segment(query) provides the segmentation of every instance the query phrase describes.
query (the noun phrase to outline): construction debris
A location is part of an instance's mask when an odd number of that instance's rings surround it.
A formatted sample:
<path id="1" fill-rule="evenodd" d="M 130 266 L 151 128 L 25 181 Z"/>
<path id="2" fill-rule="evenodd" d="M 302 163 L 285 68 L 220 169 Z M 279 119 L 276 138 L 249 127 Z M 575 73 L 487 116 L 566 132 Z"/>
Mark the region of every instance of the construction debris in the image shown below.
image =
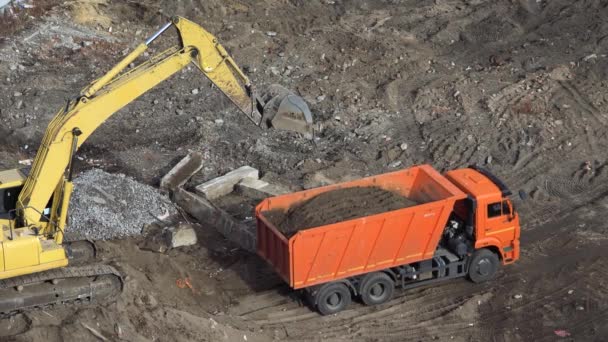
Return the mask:
<path id="1" fill-rule="evenodd" d="M 159 217 L 166 217 L 178 213 L 169 199 L 153 187 L 140 183 L 133 179 L 121 174 L 111 174 L 99 169 L 92 169 L 81 174 L 74 180 L 75 188 L 71 201 L 69 225 L 66 235 L 67 240 L 91 239 L 96 240 L 103 240 L 126 237 L 140 234 L 144 225 L 157 221 Z"/>
<path id="2" fill-rule="evenodd" d="M 237 191 L 245 196 L 252 198 L 256 198 L 263 197 L 267 194 L 261 190 L 271 185 L 269 183 L 259 179 L 246 178 L 237 184 L 236 189 Z"/>
<path id="3" fill-rule="evenodd" d="M 143 250 L 154 251 L 152 252 L 163 253 L 171 249 L 181 247 L 195 245 L 198 241 L 195 228 L 192 224 L 180 223 L 181 224 L 170 226 L 164 226 L 157 224 L 152 224 L 145 227 L 144 230 L 145 239 L 139 242 L 138 247 Z"/>
<path id="4" fill-rule="evenodd" d="M 254 252 L 256 249 L 256 238 L 255 227 L 250 227 L 244 224 L 240 223 L 233 219 L 231 215 L 216 207 L 210 202 L 204 198 L 188 191 L 178 188 L 174 194 L 174 198 L 177 204 L 198 220 L 202 225 L 214 228 L 222 234 L 229 240 L 237 244 L 247 251 Z"/>
<path id="5" fill-rule="evenodd" d="M 0 14 L 4 14 L 6 10 L 8 13 L 13 14 L 13 10 L 14 8 L 21 9 L 28 8 L 32 8 L 35 6 L 30 2 L 32 1 L 20 0 L 0 0 Z"/>
<path id="6" fill-rule="evenodd" d="M 165 237 L 169 248 L 176 248 L 178 247 L 195 245 L 197 242 L 197 236 L 193 226 L 189 224 L 181 224 L 176 227 L 170 227 L 165 230 Z"/>
<path id="7" fill-rule="evenodd" d="M 237 184 L 237 191 L 238 191 L 245 196 L 254 199 L 262 199 L 273 196 L 284 194 L 289 192 L 289 189 L 279 185 L 271 184 L 267 182 L 262 180 L 249 178 L 246 178 Z"/>
<path id="8" fill-rule="evenodd" d="M 228 194 L 232 192 L 236 184 L 246 178 L 259 179 L 259 171 L 256 169 L 249 166 L 243 166 L 220 177 L 215 178 L 196 187 L 196 192 L 206 197 L 207 199 L 212 200 Z"/>
<path id="9" fill-rule="evenodd" d="M 179 187 L 184 186 L 187 181 L 195 174 L 200 171 L 203 166 L 203 157 L 201 153 L 197 152 L 191 152 L 170 170 L 162 179 L 160 183 L 160 189 L 172 191 Z"/>

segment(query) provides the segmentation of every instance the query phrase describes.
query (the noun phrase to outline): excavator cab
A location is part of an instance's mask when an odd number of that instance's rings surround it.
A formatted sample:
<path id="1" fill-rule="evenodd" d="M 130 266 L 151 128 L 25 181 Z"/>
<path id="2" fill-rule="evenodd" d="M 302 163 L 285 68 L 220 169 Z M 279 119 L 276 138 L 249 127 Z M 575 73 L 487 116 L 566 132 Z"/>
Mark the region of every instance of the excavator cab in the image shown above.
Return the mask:
<path id="1" fill-rule="evenodd" d="M 8 225 L 9 220 L 14 219 L 17 202 L 18 197 L 22 189 L 26 176 L 21 170 L 15 169 L 0 172 L 0 225 Z"/>

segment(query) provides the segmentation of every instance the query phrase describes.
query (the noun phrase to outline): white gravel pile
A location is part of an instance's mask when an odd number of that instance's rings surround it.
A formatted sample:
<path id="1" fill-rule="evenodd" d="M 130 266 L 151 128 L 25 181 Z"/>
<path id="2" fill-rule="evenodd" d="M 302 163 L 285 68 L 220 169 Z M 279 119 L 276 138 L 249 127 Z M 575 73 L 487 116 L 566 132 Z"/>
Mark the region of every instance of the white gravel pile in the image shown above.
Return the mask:
<path id="1" fill-rule="evenodd" d="M 122 174 L 111 174 L 99 169 L 92 169 L 81 174 L 74 179 L 74 191 L 71 201 L 68 227 L 66 233 L 66 240 L 77 240 L 81 239 L 104 240 L 119 238 L 141 234 L 142 228 L 147 224 L 155 222 L 160 218 L 164 218 L 177 212 L 175 207 L 168 198 L 160 193 L 157 189 L 139 182 Z"/>

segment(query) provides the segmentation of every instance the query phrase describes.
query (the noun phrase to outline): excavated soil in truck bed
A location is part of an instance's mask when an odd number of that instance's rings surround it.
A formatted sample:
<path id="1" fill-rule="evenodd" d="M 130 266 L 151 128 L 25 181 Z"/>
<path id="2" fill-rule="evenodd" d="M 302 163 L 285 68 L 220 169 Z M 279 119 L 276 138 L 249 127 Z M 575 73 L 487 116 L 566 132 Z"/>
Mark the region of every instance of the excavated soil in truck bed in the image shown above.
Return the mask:
<path id="1" fill-rule="evenodd" d="M 318 195 L 285 211 L 281 210 L 274 210 L 263 213 L 287 237 L 293 236 L 300 230 L 331 224 L 343 221 L 372 215 L 417 205 L 418 203 L 399 194 L 376 187 L 353 187 L 326 192 Z"/>

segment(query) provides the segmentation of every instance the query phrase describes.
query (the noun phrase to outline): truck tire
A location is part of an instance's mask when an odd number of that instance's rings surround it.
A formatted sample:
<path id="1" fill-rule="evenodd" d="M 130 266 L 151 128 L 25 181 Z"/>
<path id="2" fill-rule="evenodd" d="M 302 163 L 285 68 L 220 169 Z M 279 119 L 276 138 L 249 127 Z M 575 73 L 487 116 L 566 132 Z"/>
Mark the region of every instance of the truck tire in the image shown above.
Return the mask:
<path id="1" fill-rule="evenodd" d="M 322 286 L 316 296 L 316 300 L 317 310 L 323 315 L 329 315 L 334 314 L 345 309 L 352 301 L 350 289 L 343 283 L 339 282 L 337 283 L 330 283 Z"/>
<path id="2" fill-rule="evenodd" d="M 361 282 L 360 291 L 361 300 L 367 305 L 376 305 L 388 302 L 392 299 L 394 292 L 395 284 L 392 278 L 385 273 L 379 272 L 374 272 L 365 276 Z"/>
<path id="3" fill-rule="evenodd" d="M 487 281 L 493 279 L 497 273 L 500 263 L 498 256 L 493 252 L 487 249 L 480 249 L 474 253 L 469 264 L 468 275 L 471 281 L 475 283 L 479 283 Z"/>

